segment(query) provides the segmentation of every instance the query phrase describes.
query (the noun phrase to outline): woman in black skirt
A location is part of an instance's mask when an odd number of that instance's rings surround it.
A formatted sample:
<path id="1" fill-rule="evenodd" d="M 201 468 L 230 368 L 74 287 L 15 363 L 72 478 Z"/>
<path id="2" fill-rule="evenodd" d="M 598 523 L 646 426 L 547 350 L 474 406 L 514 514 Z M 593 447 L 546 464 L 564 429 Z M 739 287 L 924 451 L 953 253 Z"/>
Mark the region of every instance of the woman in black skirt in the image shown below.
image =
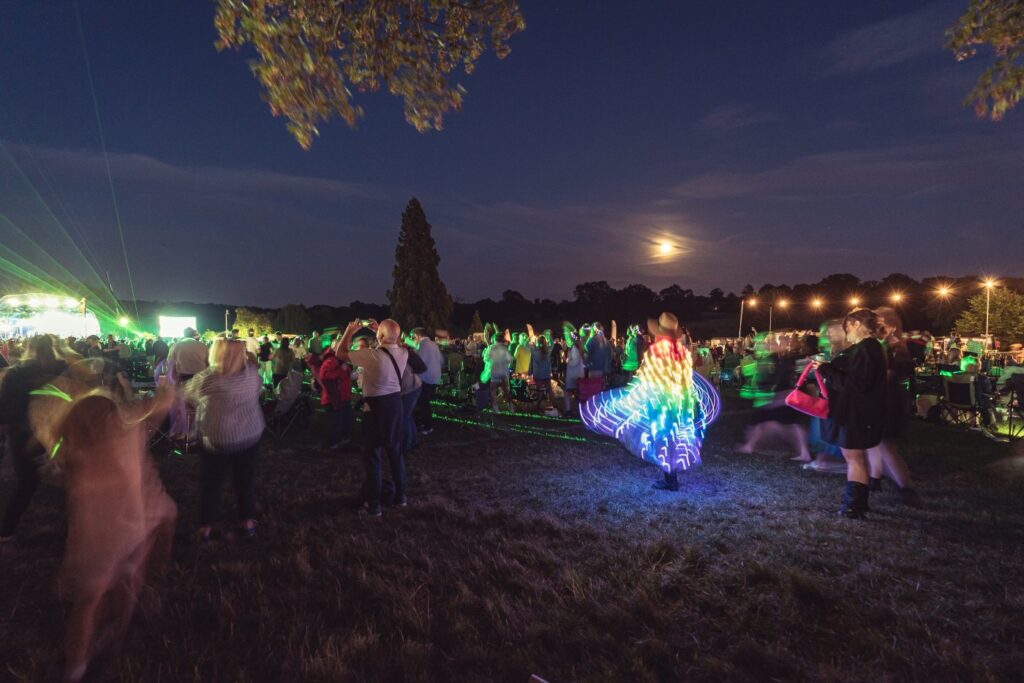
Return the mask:
<path id="1" fill-rule="evenodd" d="M 843 329 L 850 346 L 830 362 L 817 364 L 817 371 L 826 383 L 829 397 L 829 416 L 823 425 L 823 440 L 839 447 L 847 463 L 848 472 L 844 503 L 838 514 L 853 518 L 862 518 L 867 511 L 869 475 L 867 450 L 878 446 L 882 439 L 887 410 L 886 397 L 887 390 L 885 352 L 878 338 L 882 325 L 879 317 L 873 310 L 860 308 L 850 312 L 843 321 Z"/>

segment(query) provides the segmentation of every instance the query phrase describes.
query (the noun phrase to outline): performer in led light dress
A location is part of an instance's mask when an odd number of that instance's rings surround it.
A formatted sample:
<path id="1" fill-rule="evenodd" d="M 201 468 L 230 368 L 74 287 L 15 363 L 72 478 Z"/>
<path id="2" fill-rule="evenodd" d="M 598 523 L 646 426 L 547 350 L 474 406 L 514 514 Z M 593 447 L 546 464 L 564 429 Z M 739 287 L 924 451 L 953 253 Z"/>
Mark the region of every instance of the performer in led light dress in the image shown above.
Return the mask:
<path id="1" fill-rule="evenodd" d="M 653 484 L 656 489 L 679 490 L 678 473 L 701 463 L 700 450 L 706 428 L 719 416 L 721 405 L 717 392 L 703 377 L 693 371 L 685 332 L 674 315 L 664 312 L 659 318 L 648 322 L 654 341 L 647 351 L 634 378 L 626 387 L 607 391 L 592 397 L 581 406 L 581 416 L 588 428 L 594 432 L 616 438 L 633 454 L 660 467 L 665 478 Z"/>

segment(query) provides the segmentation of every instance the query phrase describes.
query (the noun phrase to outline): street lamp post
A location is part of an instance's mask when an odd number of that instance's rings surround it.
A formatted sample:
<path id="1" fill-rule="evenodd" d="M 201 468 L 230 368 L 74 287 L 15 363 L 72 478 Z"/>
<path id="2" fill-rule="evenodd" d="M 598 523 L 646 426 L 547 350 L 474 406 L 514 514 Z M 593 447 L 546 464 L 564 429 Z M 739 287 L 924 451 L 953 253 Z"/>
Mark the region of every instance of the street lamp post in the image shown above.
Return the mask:
<path id="1" fill-rule="evenodd" d="M 990 301 L 992 288 L 996 285 L 995 281 L 991 279 L 987 279 L 982 283 L 986 290 L 986 307 L 985 328 L 986 346 L 990 345 Z"/>

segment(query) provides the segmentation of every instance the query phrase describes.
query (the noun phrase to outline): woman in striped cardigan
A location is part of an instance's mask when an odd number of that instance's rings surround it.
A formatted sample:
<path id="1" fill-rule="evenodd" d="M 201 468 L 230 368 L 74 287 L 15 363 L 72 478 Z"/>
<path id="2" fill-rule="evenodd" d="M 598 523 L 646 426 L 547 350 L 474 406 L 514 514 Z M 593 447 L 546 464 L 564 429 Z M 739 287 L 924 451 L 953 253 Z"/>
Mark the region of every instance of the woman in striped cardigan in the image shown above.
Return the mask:
<path id="1" fill-rule="evenodd" d="M 247 356 L 245 343 L 239 340 L 217 339 L 211 347 L 209 368 L 197 374 L 186 386 L 186 398 L 196 404 L 200 436 L 202 441 L 201 468 L 200 539 L 209 540 L 213 524 L 218 520 L 223 483 L 230 470 L 238 501 L 238 509 L 243 536 L 256 536 L 255 501 L 255 467 L 264 426 L 260 400 L 263 383 L 257 366 Z"/>

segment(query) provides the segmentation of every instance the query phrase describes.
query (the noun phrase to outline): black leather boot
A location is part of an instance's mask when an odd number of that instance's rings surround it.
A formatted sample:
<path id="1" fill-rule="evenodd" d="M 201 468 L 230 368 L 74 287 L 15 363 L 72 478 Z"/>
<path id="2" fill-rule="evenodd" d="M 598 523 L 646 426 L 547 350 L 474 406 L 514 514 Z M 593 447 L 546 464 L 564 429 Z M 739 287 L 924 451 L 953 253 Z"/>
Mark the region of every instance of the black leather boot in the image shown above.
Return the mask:
<path id="1" fill-rule="evenodd" d="M 838 512 L 839 515 L 849 518 L 855 519 L 859 519 L 864 517 L 867 511 L 868 493 L 868 485 L 852 481 L 848 481 L 846 487 L 844 497 L 844 504 Z"/>
<path id="2" fill-rule="evenodd" d="M 869 479 L 869 492 L 882 492 L 882 479 L 873 477 Z"/>

